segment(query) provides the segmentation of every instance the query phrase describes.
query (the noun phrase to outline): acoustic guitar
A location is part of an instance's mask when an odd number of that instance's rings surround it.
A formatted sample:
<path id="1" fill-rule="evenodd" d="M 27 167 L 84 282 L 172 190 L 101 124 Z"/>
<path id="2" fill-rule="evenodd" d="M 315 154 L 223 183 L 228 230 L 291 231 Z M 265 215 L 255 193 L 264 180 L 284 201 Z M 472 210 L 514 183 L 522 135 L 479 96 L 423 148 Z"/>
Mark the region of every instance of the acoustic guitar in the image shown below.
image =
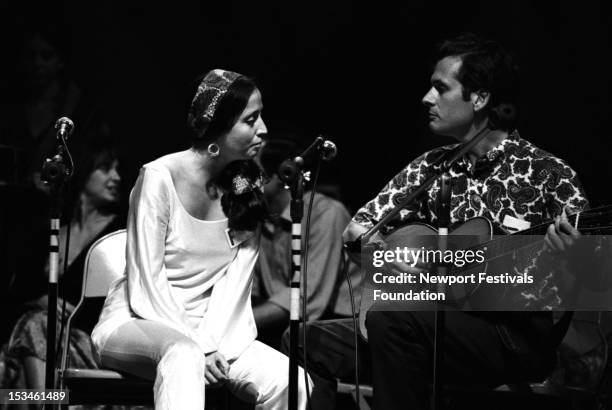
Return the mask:
<path id="1" fill-rule="evenodd" d="M 506 272 L 514 270 L 517 275 L 524 267 L 534 264 L 534 259 L 542 254 L 545 233 L 553 219 L 516 233 L 496 237 L 491 221 L 483 217 L 476 217 L 465 222 L 450 232 L 447 240 L 452 251 L 454 245 L 461 244 L 465 250 L 480 251 L 485 255 L 484 259 L 460 267 L 452 266 L 446 268 L 446 275 L 468 275 L 472 273 L 476 275 L 481 272 Z M 437 229 L 425 223 L 412 223 L 395 229 L 386 235 L 378 238 L 383 240 L 386 249 L 404 248 L 415 249 L 431 248 L 437 237 Z M 497 287 L 497 291 L 486 285 L 473 284 L 462 286 L 453 286 L 453 298 L 456 308 L 470 310 L 513 310 L 511 309 L 487 309 L 486 306 L 500 306 L 500 301 L 490 299 L 503 297 L 510 300 L 511 296 L 499 294 L 499 289 L 508 290 L 510 286 Z M 612 205 L 585 211 L 568 216 L 568 222 L 584 235 L 606 235 L 612 231 Z M 389 305 L 380 305 L 374 301 L 374 290 L 382 287 L 373 283 L 372 273 L 375 268 L 363 269 L 363 275 L 359 319 L 359 325 L 362 336 L 367 340 L 367 330 L 365 326 L 366 313 L 373 308 L 386 309 Z M 411 310 L 409 305 L 403 305 L 401 310 Z M 425 267 L 432 270 L 432 265 Z M 595 278 L 601 282 L 602 278 Z M 417 265 L 416 268 L 425 268 Z M 355 259 L 355 253 L 351 257 Z"/>

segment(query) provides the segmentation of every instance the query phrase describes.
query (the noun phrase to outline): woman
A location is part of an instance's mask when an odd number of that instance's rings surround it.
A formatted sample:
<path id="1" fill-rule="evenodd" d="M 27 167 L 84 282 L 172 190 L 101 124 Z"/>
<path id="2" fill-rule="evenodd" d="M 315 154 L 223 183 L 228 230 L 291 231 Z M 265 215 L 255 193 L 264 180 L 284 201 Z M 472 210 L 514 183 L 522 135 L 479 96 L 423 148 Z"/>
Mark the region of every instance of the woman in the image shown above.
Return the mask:
<path id="1" fill-rule="evenodd" d="M 107 139 L 94 141 L 78 162 L 77 173 L 75 177 L 76 185 L 73 211 L 64 213 L 71 221 L 60 228 L 59 270 L 60 274 L 60 296 L 67 301 L 65 319 L 69 316 L 80 299 L 84 262 L 87 251 L 93 242 L 106 234 L 125 226 L 124 217 L 119 216 L 118 210 L 120 198 L 119 185 L 121 180 L 118 170 L 118 161 L 116 152 Z M 6 366 L 7 370 L 2 385 L 7 388 L 23 388 L 44 389 L 46 346 L 47 300 L 46 295 L 25 305 L 26 311 L 18 320 L 7 347 Z M 70 337 L 69 353 L 71 366 L 82 368 L 96 368 L 89 332 L 74 327 Z M 68 230 L 70 230 L 68 268 L 65 274 L 63 262 Z M 24 278 L 22 286 L 38 288 L 33 282 L 43 280 L 45 275 L 39 274 L 37 278 Z M 84 330 L 90 330 L 95 322 L 95 317 L 87 325 L 87 320 L 81 321 Z M 58 304 L 58 313 L 62 310 L 62 299 Z M 20 284 L 14 284 L 13 291 L 18 291 Z"/>
<path id="2" fill-rule="evenodd" d="M 128 224 L 126 276 L 113 284 L 92 337 L 103 366 L 155 380 L 154 397 L 156 409 L 204 409 L 205 385 L 226 384 L 233 393 L 256 403 L 256 409 L 287 409 L 287 357 L 255 340 L 256 332 L 250 301 L 252 270 L 258 254 L 259 224 L 265 215 L 262 199 L 260 170 L 252 160 L 261 148 L 267 130 L 261 115 L 263 107 L 261 95 L 252 80 L 239 74 L 222 70 L 213 70 L 203 77 L 191 105 L 187 122 L 195 135 L 191 149 L 162 157 L 144 166 L 131 194 Z M 304 389 L 300 383 L 300 408 L 305 408 Z"/>

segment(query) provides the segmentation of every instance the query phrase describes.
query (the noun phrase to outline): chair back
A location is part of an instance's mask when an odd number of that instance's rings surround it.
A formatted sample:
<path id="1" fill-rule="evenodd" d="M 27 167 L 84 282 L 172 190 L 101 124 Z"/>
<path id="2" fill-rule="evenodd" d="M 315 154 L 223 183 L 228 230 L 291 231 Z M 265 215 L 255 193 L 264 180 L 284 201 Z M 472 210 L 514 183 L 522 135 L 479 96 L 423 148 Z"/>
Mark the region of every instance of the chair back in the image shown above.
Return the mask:
<path id="1" fill-rule="evenodd" d="M 97 297 L 106 297 L 112 282 L 117 278 L 123 275 L 126 263 L 126 230 L 122 229 L 108 234 L 98 240 L 90 247 L 85 260 L 83 281 L 82 298 Z"/>
<path id="2" fill-rule="evenodd" d="M 62 354 L 60 362 L 60 370 L 65 370 L 68 364 L 68 356 L 70 333 L 73 323 L 80 314 L 93 309 L 87 309 L 93 305 L 94 318 L 99 314 L 102 304 L 108 293 L 111 283 L 124 273 L 126 262 L 125 252 L 127 235 L 126 230 L 122 229 L 108 234 L 99 239 L 91 245 L 87 253 L 84 265 L 81 299 L 67 321 L 63 339 Z M 93 299 L 99 303 L 93 303 Z"/>

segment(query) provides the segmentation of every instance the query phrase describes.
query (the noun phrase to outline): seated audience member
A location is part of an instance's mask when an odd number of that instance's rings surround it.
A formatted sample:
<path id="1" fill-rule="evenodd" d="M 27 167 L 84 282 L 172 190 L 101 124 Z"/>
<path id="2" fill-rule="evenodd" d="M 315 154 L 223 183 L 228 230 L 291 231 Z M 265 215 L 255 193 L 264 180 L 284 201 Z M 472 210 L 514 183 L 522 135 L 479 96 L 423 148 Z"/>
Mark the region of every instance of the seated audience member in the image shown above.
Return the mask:
<path id="1" fill-rule="evenodd" d="M 78 165 L 74 177 L 73 206 L 68 206 L 64 216 L 70 220 L 60 228 L 59 243 L 59 282 L 58 319 L 61 315 L 63 302 L 65 302 L 64 320 L 72 313 L 81 296 L 83 270 L 86 255 L 89 248 L 96 240 L 109 233 L 125 227 L 125 219 L 120 210 L 120 184 L 121 180 L 118 170 L 118 155 L 106 136 L 91 143 L 85 152 L 77 160 Z M 39 389 L 44 388 L 47 328 L 47 294 L 26 304 L 24 311 L 13 330 L 6 350 L 4 379 L 2 383 L 2 388 L 22 388 Z M 92 345 L 88 329 L 73 328 L 70 335 L 69 358 L 71 367 L 84 368 L 97 368 L 92 351 Z M 41 271 L 37 279 L 32 276 L 23 279 L 24 283 L 17 278 L 15 288 L 23 288 L 36 279 L 41 282 L 46 281 L 46 275 Z M 70 231 L 67 269 L 64 273 L 64 260 L 68 231 Z M 89 320 L 89 326 L 94 327 L 96 316 Z M 59 338 L 60 332 L 60 325 L 58 320 L 57 333 Z"/>

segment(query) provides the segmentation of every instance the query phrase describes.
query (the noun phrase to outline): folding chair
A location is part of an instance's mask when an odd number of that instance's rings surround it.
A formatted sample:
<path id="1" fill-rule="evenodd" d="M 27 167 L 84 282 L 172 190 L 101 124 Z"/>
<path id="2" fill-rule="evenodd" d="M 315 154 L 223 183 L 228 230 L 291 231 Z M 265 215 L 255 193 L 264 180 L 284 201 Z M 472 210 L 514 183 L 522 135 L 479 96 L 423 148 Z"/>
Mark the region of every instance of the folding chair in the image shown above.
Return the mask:
<path id="1" fill-rule="evenodd" d="M 124 375 L 111 370 L 70 368 L 68 352 L 71 328 L 84 316 L 89 317 L 95 317 L 95 312 L 100 312 L 109 289 L 111 283 L 123 274 L 125 266 L 126 230 L 121 230 L 109 234 L 101 238 L 90 247 L 85 261 L 82 291 L 81 299 L 67 322 L 63 340 L 62 353 L 60 361 L 59 378 L 61 388 L 68 390 L 70 404 L 131 404 L 135 405 L 144 404 L 153 405 L 152 381 Z M 89 326 L 83 326 L 90 330 Z"/>
<path id="2" fill-rule="evenodd" d="M 357 392 L 356 386 L 355 384 L 338 381 L 337 386 L 337 394 L 346 394 L 350 395 L 353 401 L 357 405 L 358 402 L 360 410 L 370 410 L 370 406 L 366 398 L 371 399 L 373 394 L 373 389 L 371 385 L 365 384 L 360 383 L 359 390 L 359 395 Z"/>
<path id="3" fill-rule="evenodd" d="M 71 368 L 68 362 L 69 337 L 71 329 L 83 317 L 91 318 L 99 315 L 112 282 L 123 274 L 125 267 L 126 230 L 124 229 L 109 234 L 99 239 L 90 248 L 85 259 L 82 293 L 81 299 L 67 322 L 63 342 L 59 373 L 60 388 L 68 390 L 70 405 L 79 404 L 153 405 L 153 382 L 107 369 L 89 369 Z M 207 408 L 228 408 L 230 398 L 227 389 L 209 389 L 207 393 L 206 400 Z M 90 332 L 92 324 L 82 328 Z"/>

